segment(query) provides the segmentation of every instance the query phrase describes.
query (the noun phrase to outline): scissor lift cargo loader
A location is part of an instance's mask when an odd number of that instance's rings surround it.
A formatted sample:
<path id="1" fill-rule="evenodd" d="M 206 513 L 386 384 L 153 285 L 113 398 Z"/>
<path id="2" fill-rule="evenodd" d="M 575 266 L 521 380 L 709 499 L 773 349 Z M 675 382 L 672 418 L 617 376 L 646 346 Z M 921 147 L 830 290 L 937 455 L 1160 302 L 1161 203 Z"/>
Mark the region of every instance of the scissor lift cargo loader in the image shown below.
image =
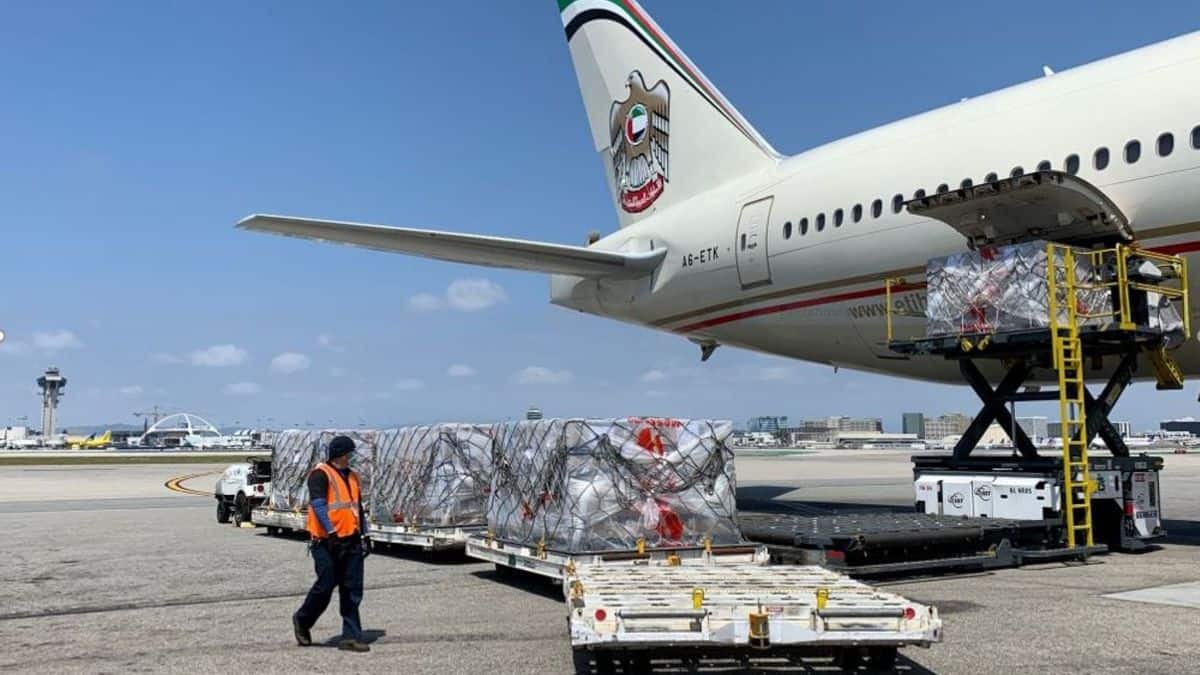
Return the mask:
<path id="1" fill-rule="evenodd" d="M 1141 356 L 1152 366 L 1159 389 L 1181 389 L 1184 376 L 1169 351 L 1191 335 L 1186 259 L 1129 245 L 1135 233 L 1121 210 L 1097 188 L 1075 176 L 1055 171 L 1042 171 L 914 199 L 906 204 L 910 213 L 942 220 L 965 236 L 971 248 L 1041 239 L 1053 241 L 1046 245 L 1048 328 L 896 339 L 892 317 L 906 315 L 892 301 L 893 292 L 908 293 L 922 286 L 899 278 L 886 281 L 888 348 L 902 356 L 936 356 L 956 361 L 964 379 L 984 404 L 949 457 L 916 457 L 914 471 L 918 489 L 924 476 L 939 475 L 939 515 L 979 504 L 977 491 L 990 498 L 995 491 L 988 484 L 1003 476 L 1054 482 L 1060 502 L 1046 513 L 1060 519 L 1065 548 L 1086 555 L 1104 550 L 1094 533 L 1093 503 L 1105 490 L 1124 507 L 1124 518 L 1102 538 L 1128 549 L 1163 535 L 1159 510 L 1146 504 L 1146 493 L 1157 503 L 1157 472 L 1162 460 L 1132 456 L 1108 416 L 1135 374 Z M 1058 401 L 1060 410 L 1062 458 L 1043 458 L 1007 407 L 1021 401 Z M 994 422 L 1010 435 L 1017 458 L 972 455 L 986 429 Z M 1159 303 L 1177 304 L 1183 329 L 1170 330 L 1149 318 Z M 1102 393 L 1095 397 L 1086 386 L 1090 368 L 1104 364 L 1116 362 Z M 1108 294 L 1111 311 L 1088 313 L 1081 294 Z M 1114 456 L 1098 466 L 1087 450 L 1098 435 Z M 978 364 L 999 364 L 1005 373 L 994 388 Z M 1036 369 L 1052 370 L 1058 388 L 1043 391 Z M 944 486 L 970 481 L 971 490 L 946 493 Z M 1153 516 L 1154 524 L 1147 533 L 1138 524 L 1140 510 L 1142 522 Z M 1020 500 L 1026 490 L 1014 488 L 1008 496 Z"/>

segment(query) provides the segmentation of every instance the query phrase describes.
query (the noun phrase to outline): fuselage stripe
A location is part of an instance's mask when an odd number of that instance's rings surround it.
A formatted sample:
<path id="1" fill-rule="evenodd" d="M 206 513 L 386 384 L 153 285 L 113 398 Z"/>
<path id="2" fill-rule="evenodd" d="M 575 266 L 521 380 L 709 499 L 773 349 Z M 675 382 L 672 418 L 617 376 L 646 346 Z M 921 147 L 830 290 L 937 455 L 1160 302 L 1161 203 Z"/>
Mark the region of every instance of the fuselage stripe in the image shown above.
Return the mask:
<path id="1" fill-rule="evenodd" d="M 699 322 L 678 328 L 675 332 L 690 332 L 718 325 L 765 315 L 795 310 L 820 305 L 872 297 L 887 293 L 887 288 L 872 288 L 858 291 L 847 292 L 823 297 L 794 301 L 784 304 L 747 310 Z M 899 293 L 925 288 L 926 284 L 922 282 L 899 285 L 893 287 L 892 292 Z"/>

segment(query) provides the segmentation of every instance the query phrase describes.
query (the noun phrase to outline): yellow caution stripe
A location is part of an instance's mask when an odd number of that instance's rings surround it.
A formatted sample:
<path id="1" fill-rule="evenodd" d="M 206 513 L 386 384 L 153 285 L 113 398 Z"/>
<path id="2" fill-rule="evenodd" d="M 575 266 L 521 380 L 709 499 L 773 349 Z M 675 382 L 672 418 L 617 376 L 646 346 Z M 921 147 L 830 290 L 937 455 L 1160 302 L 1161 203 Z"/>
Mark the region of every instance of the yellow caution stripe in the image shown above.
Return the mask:
<path id="1" fill-rule="evenodd" d="M 170 490 L 181 493 L 194 496 L 211 497 L 214 493 L 189 488 L 182 485 L 185 481 L 200 477 L 219 474 L 220 470 L 214 470 L 210 471 L 202 472 L 172 478 L 164 483 L 165 487 Z"/>

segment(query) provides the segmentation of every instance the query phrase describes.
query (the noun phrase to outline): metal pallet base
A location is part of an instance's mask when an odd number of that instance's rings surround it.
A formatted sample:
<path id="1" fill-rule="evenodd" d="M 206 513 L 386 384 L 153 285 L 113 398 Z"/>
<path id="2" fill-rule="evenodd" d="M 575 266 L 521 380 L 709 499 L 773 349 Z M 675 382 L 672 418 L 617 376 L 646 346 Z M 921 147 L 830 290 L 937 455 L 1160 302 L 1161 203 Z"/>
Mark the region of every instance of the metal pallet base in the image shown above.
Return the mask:
<path id="1" fill-rule="evenodd" d="M 560 580 L 565 578 L 571 571 L 585 565 L 619 567 L 625 568 L 666 565 L 674 555 L 682 565 L 764 564 L 768 559 L 766 548 L 753 544 L 726 546 L 666 548 L 646 548 L 643 553 L 635 550 L 623 550 L 592 552 L 570 552 L 547 549 L 516 542 L 507 541 L 475 533 L 466 540 L 466 552 L 469 557 L 494 563 L 501 566 Z"/>
<path id="2" fill-rule="evenodd" d="M 371 523 L 369 537 L 372 542 L 393 544 L 418 547 L 426 551 L 438 551 L 464 548 L 467 540 L 471 535 L 486 532 L 486 526 L 481 524 L 439 527 L 427 527 L 397 524 L 379 524 Z"/>
<path id="3" fill-rule="evenodd" d="M 473 525 L 438 527 L 425 527 L 397 524 L 380 524 L 370 523 L 368 538 L 374 542 L 418 547 L 427 551 L 447 550 L 464 547 L 467 539 L 473 534 L 485 531 L 485 526 L 481 524 Z M 295 531 L 305 531 L 307 527 L 307 512 L 281 511 L 265 508 L 257 508 L 252 511 L 251 522 L 257 525 Z"/>

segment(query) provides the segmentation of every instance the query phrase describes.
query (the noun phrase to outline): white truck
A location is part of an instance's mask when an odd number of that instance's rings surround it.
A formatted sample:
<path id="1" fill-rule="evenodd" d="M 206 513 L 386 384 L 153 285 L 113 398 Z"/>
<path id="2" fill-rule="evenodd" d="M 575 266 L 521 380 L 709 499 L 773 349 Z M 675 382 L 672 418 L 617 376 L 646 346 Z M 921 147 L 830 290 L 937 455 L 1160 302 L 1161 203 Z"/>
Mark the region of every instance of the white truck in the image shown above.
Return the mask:
<path id="1" fill-rule="evenodd" d="M 231 519 L 238 527 L 244 522 L 251 522 L 251 514 L 254 509 L 264 503 L 269 493 L 271 476 L 271 460 L 261 458 L 248 458 L 245 462 L 236 463 L 227 467 L 216 482 L 214 494 L 217 503 L 216 518 L 219 523 L 228 523 Z"/>

